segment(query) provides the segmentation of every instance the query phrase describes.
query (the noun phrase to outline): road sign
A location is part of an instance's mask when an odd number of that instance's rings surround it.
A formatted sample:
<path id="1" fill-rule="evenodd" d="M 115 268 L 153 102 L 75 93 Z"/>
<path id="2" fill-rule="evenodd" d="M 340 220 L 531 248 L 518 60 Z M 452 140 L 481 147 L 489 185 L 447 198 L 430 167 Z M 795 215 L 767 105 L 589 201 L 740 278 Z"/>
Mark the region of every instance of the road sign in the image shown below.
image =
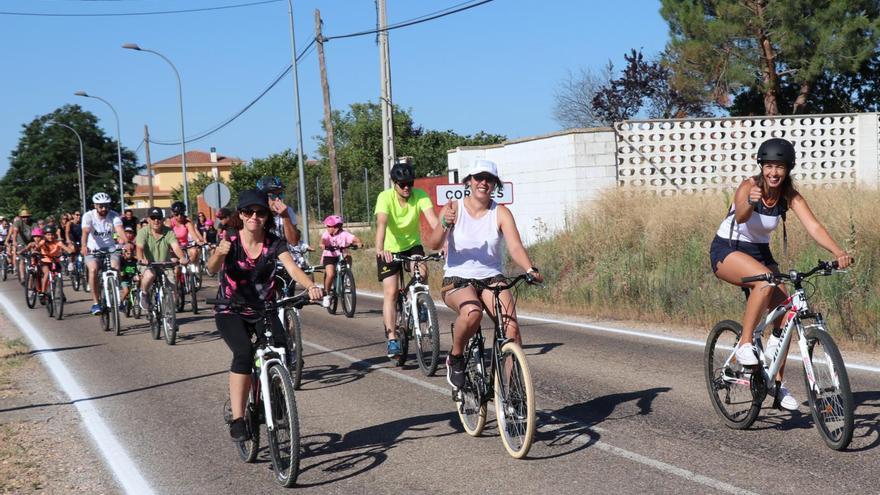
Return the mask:
<path id="1" fill-rule="evenodd" d="M 228 187 L 224 184 L 220 182 L 213 182 L 206 187 L 203 193 L 204 200 L 211 208 L 216 209 L 225 207 L 229 202 L 231 198 L 231 193 Z"/>
<path id="2" fill-rule="evenodd" d="M 453 200 L 458 200 L 470 195 L 470 190 L 465 188 L 463 184 L 442 184 L 436 186 L 436 190 L 437 206 L 444 205 Z M 492 199 L 501 204 L 513 204 L 513 184 L 510 182 L 504 182 L 504 186 L 501 192 L 496 191 L 491 194 Z"/>

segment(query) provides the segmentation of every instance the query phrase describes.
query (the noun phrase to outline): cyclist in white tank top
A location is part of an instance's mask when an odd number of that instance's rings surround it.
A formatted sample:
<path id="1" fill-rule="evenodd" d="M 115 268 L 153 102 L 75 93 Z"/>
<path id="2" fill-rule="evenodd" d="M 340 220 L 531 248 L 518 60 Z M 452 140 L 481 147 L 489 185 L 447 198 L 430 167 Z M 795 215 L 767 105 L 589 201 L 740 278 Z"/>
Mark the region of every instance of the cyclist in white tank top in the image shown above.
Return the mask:
<path id="1" fill-rule="evenodd" d="M 543 282 L 541 274 L 533 265 L 523 245 L 512 214 L 506 206 L 496 204 L 490 196 L 501 184 L 496 165 L 489 160 L 476 160 L 463 182 L 470 193 L 464 200 L 447 203 L 440 212 L 441 224 L 434 228 L 425 245 L 432 249 L 438 249 L 447 244 L 447 259 L 443 285 L 447 286 L 460 278 L 484 280 L 502 276 L 502 237 L 513 261 L 532 276 L 536 282 Z M 457 313 L 452 349 L 447 357 L 447 380 L 454 389 L 460 388 L 464 382 L 462 353 L 467 342 L 479 329 L 483 307 L 495 319 L 493 294 L 486 291 L 479 295 L 471 284 L 460 288 L 446 291 L 441 294 L 446 305 Z M 502 319 L 506 325 L 505 336 L 519 344 L 521 340 L 513 297 L 509 290 L 499 295 L 504 312 Z"/>

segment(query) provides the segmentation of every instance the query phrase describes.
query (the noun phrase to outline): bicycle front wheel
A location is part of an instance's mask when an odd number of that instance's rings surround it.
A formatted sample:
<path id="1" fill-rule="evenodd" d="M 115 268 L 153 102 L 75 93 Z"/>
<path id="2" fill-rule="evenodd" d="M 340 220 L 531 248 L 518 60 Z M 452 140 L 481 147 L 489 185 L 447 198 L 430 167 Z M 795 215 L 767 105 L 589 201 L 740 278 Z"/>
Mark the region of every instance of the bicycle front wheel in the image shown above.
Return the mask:
<path id="1" fill-rule="evenodd" d="M 288 333 L 287 350 L 292 383 L 295 390 L 299 390 L 301 386 L 302 371 L 304 363 L 303 356 L 303 350 L 301 330 L 301 323 L 299 315 L 295 310 L 287 308 L 285 318 L 285 325 Z"/>
<path id="2" fill-rule="evenodd" d="M 854 404 L 846 368 L 838 349 L 831 336 L 819 323 L 805 326 L 810 365 L 812 368 L 814 381 L 812 385 L 808 372 L 803 375 L 813 418 L 820 434 L 828 447 L 835 450 L 844 450 L 849 444 L 853 436 Z"/>
<path id="3" fill-rule="evenodd" d="M 290 487 L 295 483 L 299 472 L 300 450 L 300 437 L 297 408 L 292 383 L 285 367 L 275 364 L 268 369 L 269 383 L 269 391 L 274 428 L 268 431 L 268 441 L 276 482 L 285 487 Z"/>
<path id="4" fill-rule="evenodd" d="M 120 315 L 118 309 L 118 299 L 117 301 L 118 288 L 117 281 L 111 278 L 108 290 L 110 299 L 108 307 L 111 325 L 112 328 L 117 336 L 121 335 L 121 330 Z"/>
<path id="5" fill-rule="evenodd" d="M 718 323 L 710 332 L 704 352 L 705 370 L 705 377 L 709 394 L 714 408 L 728 427 L 735 429 L 745 429 L 752 425 L 758 415 L 766 393 L 766 388 L 762 373 L 753 373 L 736 362 L 731 356 L 739 341 L 742 331 L 741 325 L 735 321 L 726 320 Z"/>
<path id="6" fill-rule="evenodd" d="M 163 298 L 161 304 L 161 310 L 162 328 L 164 333 L 166 344 L 173 345 L 176 343 L 177 332 L 175 294 L 174 290 L 169 286 L 163 292 Z"/>
<path id="7" fill-rule="evenodd" d="M 499 369 L 495 369 L 495 403 L 498 426 L 504 446 L 512 457 L 520 459 L 526 456 L 533 442 L 536 425 L 536 403 L 531 376 L 524 353 L 519 345 L 513 342 L 508 342 L 502 347 Z"/>
<path id="8" fill-rule="evenodd" d="M 8 262 L 6 257 L 2 257 L 1 259 L 0 257 L 0 274 L 2 274 L 2 280 L 6 282 L 8 275 L 7 270 L 8 272 Z"/>
<path id="9" fill-rule="evenodd" d="M 189 283 L 191 302 L 191 308 L 194 315 L 198 314 L 198 302 L 197 293 L 198 289 L 197 278 L 196 274 L 192 273 L 189 276 Z"/>
<path id="10" fill-rule="evenodd" d="M 343 309 L 346 317 L 351 318 L 354 316 L 356 307 L 357 298 L 355 282 L 353 273 L 349 270 L 344 270 L 342 273 L 342 297 Z"/>
<path id="11" fill-rule="evenodd" d="M 35 307 L 37 298 L 36 284 L 36 280 L 34 275 L 29 271 L 25 272 L 24 286 L 26 302 L 28 308 L 32 309 Z"/>
<path id="12" fill-rule="evenodd" d="M 419 321 L 419 328 L 415 335 L 417 360 L 420 368 L 425 376 L 432 376 L 436 370 L 439 360 L 439 342 L 440 338 L 436 310 L 433 300 L 429 293 L 421 292 L 417 294 L 416 303 Z"/>
<path id="13" fill-rule="evenodd" d="M 44 288 L 45 293 L 44 297 L 46 302 L 45 304 L 49 318 L 54 318 L 55 310 L 54 299 L 54 281 L 49 283 L 48 287 Z"/>
<path id="14" fill-rule="evenodd" d="M 52 297 L 55 308 L 55 317 L 58 321 L 63 319 L 63 312 L 66 298 L 63 289 L 63 279 L 59 275 L 53 283 Z"/>

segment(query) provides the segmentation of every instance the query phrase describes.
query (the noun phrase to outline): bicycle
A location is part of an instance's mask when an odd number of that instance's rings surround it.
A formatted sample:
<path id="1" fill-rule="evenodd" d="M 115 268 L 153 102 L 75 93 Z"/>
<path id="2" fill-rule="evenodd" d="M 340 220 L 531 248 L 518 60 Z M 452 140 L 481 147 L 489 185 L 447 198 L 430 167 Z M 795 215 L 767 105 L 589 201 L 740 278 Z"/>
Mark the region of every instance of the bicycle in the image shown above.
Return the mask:
<path id="1" fill-rule="evenodd" d="M 347 256 L 339 255 L 335 266 L 336 270 L 331 289 L 328 294 L 330 298 L 330 303 L 327 307 L 328 313 L 335 315 L 337 311 L 338 302 L 341 298 L 343 305 L 343 311 L 346 317 L 353 318 L 356 306 L 356 296 L 357 298 L 354 276 Z M 340 249 L 359 249 L 354 244 L 345 248 L 337 248 Z"/>
<path id="2" fill-rule="evenodd" d="M 299 308 L 285 306 L 278 309 L 278 316 L 288 336 L 287 341 L 288 345 L 287 354 L 289 360 L 288 365 L 294 390 L 299 390 L 301 386 L 302 371 L 304 366 L 302 337 L 301 332 L 301 316 Z M 276 291 L 276 302 L 289 297 L 295 291 L 295 283 L 287 273 L 281 262 L 276 262 L 277 266 L 276 273 L 276 281 L 279 285 Z M 314 273 L 313 267 L 306 267 L 311 269 L 305 273 Z"/>
<path id="3" fill-rule="evenodd" d="M 60 270 L 60 265 L 57 260 L 49 264 L 49 268 L 48 279 L 43 289 L 45 293 L 45 303 L 49 317 L 55 318 L 59 321 L 63 319 L 63 311 L 66 300 L 63 290 L 63 276 Z"/>
<path id="4" fill-rule="evenodd" d="M 71 255 L 70 259 L 73 264 L 73 270 L 69 272 L 71 282 L 71 286 L 74 291 L 79 291 L 80 287 L 83 287 L 86 292 L 89 290 L 87 276 L 82 257 L 78 252 Z"/>
<path id="5" fill-rule="evenodd" d="M 192 313 L 195 315 L 199 312 L 197 293 L 201 285 L 198 273 L 199 267 L 193 262 L 181 267 L 177 272 L 177 287 L 178 291 L 177 298 L 177 311 L 182 312 L 186 305 L 186 295 L 189 294 Z"/>
<path id="6" fill-rule="evenodd" d="M 523 282 L 532 283 L 532 277 L 526 273 L 513 278 L 505 278 L 493 286 L 476 279 L 465 279 L 443 288 L 443 291 L 473 285 L 478 291 L 487 290 L 493 292 L 495 304 L 494 333 L 489 360 L 485 361 L 484 340 L 481 328 L 468 341 L 464 354 L 464 385 L 457 391 L 453 391 L 453 400 L 458 404 L 457 411 L 465 431 L 472 436 L 480 436 L 486 424 L 487 402 L 494 399 L 498 426 L 505 449 L 513 457 L 519 459 L 526 456 L 532 444 L 536 428 L 536 401 L 532 380 L 524 352 L 518 344 L 506 338 L 502 318 L 498 316 L 504 314 L 499 296 L 501 292 L 511 289 Z M 454 334 L 454 323 L 450 329 Z"/>
<path id="7" fill-rule="evenodd" d="M 42 291 L 41 285 L 42 281 L 41 273 L 38 273 L 38 268 L 34 260 L 35 254 L 29 252 L 25 252 L 20 255 L 21 261 L 25 267 L 24 278 L 22 281 L 25 293 L 25 301 L 28 308 L 32 309 L 36 306 L 36 302 L 38 297 L 38 292 Z"/>
<path id="8" fill-rule="evenodd" d="M 401 353 L 396 360 L 397 366 L 403 366 L 407 357 L 410 337 L 415 339 L 417 360 L 420 368 L 425 376 L 433 376 L 439 363 L 439 325 L 435 305 L 431 296 L 427 280 L 423 279 L 419 269 L 420 265 L 428 261 L 438 261 L 442 259 L 441 254 L 407 256 L 398 254 L 392 259 L 397 262 L 412 263 L 412 276 L 409 282 L 404 285 L 404 270 L 399 271 L 399 289 L 396 302 L 396 311 L 395 334 L 401 348 Z"/>
<path id="9" fill-rule="evenodd" d="M 308 291 L 267 303 L 262 308 L 233 304 L 229 300 L 209 299 L 206 304 L 230 305 L 234 308 L 247 308 L 257 311 L 262 316 L 263 332 L 255 331 L 253 341 L 254 355 L 250 388 L 244 414 L 249 439 L 236 443 L 236 449 L 243 462 L 251 463 L 255 461 L 259 450 L 260 434 L 260 423 L 266 426 L 270 455 L 276 483 L 288 488 L 295 483 L 299 472 L 300 438 L 298 415 L 293 386 L 287 363 L 286 348 L 273 346 L 270 317 L 271 311 L 286 307 L 300 308 L 309 303 Z M 232 420 L 231 405 L 228 399 L 224 409 L 224 418 L 228 424 Z"/>
<path id="10" fill-rule="evenodd" d="M 3 243 L 0 243 L 0 273 L 2 277 L 2 281 L 7 281 L 8 275 L 12 270 L 10 261 L 9 263 L 8 254 Z"/>
<path id="11" fill-rule="evenodd" d="M 175 310 L 176 306 L 175 299 L 176 290 L 172 282 L 166 274 L 166 269 L 175 268 L 179 264 L 173 260 L 168 262 L 151 262 L 146 265 L 155 275 L 147 297 L 151 304 L 147 314 L 153 339 L 159 340 L 164 334 L 166 345 L 175 345 L 178 329 Z"/>
<path id="12" fill-rule="evenodd" d="M 140 319 L 142 315 L 142 309 L 139 304 L 140 298 L 140 283 L 139 276 L 135 275 L 130 282 L 129 291 L 126 298 L 125 313 L 128 318 Z"/>
<path id="13" fill-rule="evenodd" d="M 106 331 L 113 330 L 117 336 L 122 334 L 118 310 L 119 302 L 119 284 L 118 271 L 112 267 L 111 254 L 116 250 L 112 248 L 110 249 L 101 249 L 90 253 L 96 258 L 99 275 L 97 279 L 98 285 L 99 303 L 101 307 L 100 317 L 103 330 Z"/>
<path id="14" fill-rule="evenodd" d="M 708 389 L 714 408 L 729 428 L 746 430 L 756 420 L 768 391 L 767 384 L 771 377 L 775 378 L 786 356 L 778 350 L 787 349 L 795 330 L 804 369 L 804 380 L 813 419 L 826 445 L 835 450 L 841 450 L 849 446 L 853 433 L 853 414 L 854 404 L 847 372 L 839 351 L 827 329 L 822 314 L 810 311 L 804 284 L 813 275 L 827 276 L 836 273 L 837 263 L 820 261 L 808 272 L 769 273 L 743 278 L 743 283 L 765 281 L 771 284 L 790 283 L 795 291 L 783 303 L 771 311 L 755 330 L 753 340 L 761 365 L 745 367 L 737 363 L 734 356 L 742 331 L 741 324 L 728 320 L 719 322 L 710 332 L 705 349 L 705 375 Z M 763 331 L 781 318 L 784 328 L 775 357 L 765 355 L 761 338 Z M 777 393 L 773 407 L 779 407 L 778 401 L 781 394 Z M 781 384 L 776 380 L 775 385 L 777 392 Z"/>

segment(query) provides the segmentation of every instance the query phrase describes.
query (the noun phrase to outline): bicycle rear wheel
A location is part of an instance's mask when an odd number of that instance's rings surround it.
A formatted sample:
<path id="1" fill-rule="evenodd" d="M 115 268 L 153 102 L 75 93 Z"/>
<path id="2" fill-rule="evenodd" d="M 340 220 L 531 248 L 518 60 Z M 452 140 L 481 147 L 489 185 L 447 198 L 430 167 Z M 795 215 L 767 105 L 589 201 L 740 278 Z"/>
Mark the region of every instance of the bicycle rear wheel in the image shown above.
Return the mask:
<path id="1" fill-rule="evenodd" d="M 357 299 L 356 288 L 353 273 L 349 270 L 344 270 L 342 273 L 342 297 L 343 309 L 346 317 L 351 318 L 354 316 L 356 307 Z"/>
<path id="2" fill-rule="evenodd" d="M 292 384 L 287 369 L 282 366 L 275 364 L 268 369 L 269 391 L 274 428 L 268 432 L 268 441 L 276 482 L 282 486 L 289 487 L 295 483 L 299 473 L 300 451 L 300 437 L 297 408 Z"/>
<path id="3" fill-rule="evenodd" d="M 739 341 L 742 331 L 741 325 L 735 321 L 726 320 L 718 323 L 710 332 L 704 352 L 705 374 L 708 391 L 714 408 L 728 427 L 735 429 L 745 429 L 752 425 L 757 417 L 766 394 L 766 386 L 762 373 L 754 373 L 740 365 L 733 358 L 726 366 L 725 364 Z"/>
<path id="4" fill-rule="evenodd" d="M 197 277 L 195 273 L 190 273 L 189 277 L 189 285 L 191 301 L 191 308 L 194 315 L 198 314 L 199 309 L 198 304 L 197 292 L 200 285 L 200 283 L 197 284 Z"/>
<path id="5" fill-rule="evenodd" d="M 853 418 L 854 403 L 846 368 L 838 349 L 832 338 L 820 324 L 812 324 L 805 327 L 809 355 L 815 383 L 812 387 L 808 373 L 803 374 L 813 419 L 820 434 L 828 447 L 835 450 L 844 450 L 852 440 L 854 416 Z"/>
<path id="6" fill-rule="evenodd" d="M 439 342 L 440 338 L 436 310 L 433 300 L 429 293 L 421 292 L 417 294 L 416 304 L 419 318 L 419 331 L 415 332 L 415 339 L 417 360 L 420 368 L 425 376 L 432 376 L 436 370 L 439 362 Z"/>
<path id="7" fill-rule="evenodd" d="M 64 307 L 66 299 L 63 289 L 63 278 L 59 275 L 53 283 L 52 297 L 55 308 L 55 318 L 58 320 L 63 320 L 63 315 Z"/>
<path id="8" fill-rule="evenodd" d="M 466 355 L 465 372 L 465 384 L 458 392 L 460 400 L 457 404 L 457 412 L 466 433 L 471 436 L 480 436 L 485 426 L 487 415 L 487 408 L 486 401 L 483 396 L 483 390 L 484 376 L 481 371 L 479 362 L 482 358 L 482 352 L 476 353 L 470 348 Z"/>
<path id="9" fill-rule="evenodd" d="M 287 348 L 292 383 L 294 390 L 299 390 L 301 386 L 302 373 L 304 362 L 302 354 L 303 350 L 301 330 L 301 322 L 298 313 L 293 309 L 287 309 L 285 313 L 285 325 L 288 333 Z"/>
<path id="10" fill-rule="evenodd" d="M 241 442 L 235 442 L 236 450 L 241 460 L 247 463 L 253 463 L 256 459 L 259 451 L 260 437 L 260 432 L 257 408 L 253 401 L 253 391 L 248 396 L 243 417 L 247 426 L 247 430 L 249 435 L 249 439 Z M 227 424 L 231 422 L 232 416 L 230 400 L 228 398 L 225 405 L 224 418 Z M 258 379 L 252 376 L 252 380 Z"/>
<path id="11" fill-rule="evenodd" d="M 502 348 L 499 368 L 495 370 L 495 403 L 498 426 L 504 446 L 512 457 L 520 459 L 526 456 L 532 444 L 536 427 L 536 401 L 531 377 L 525 355 L 519 345 L 514 342 L 508 342 Z"/>
<path id="12" fill-rule="evenodd" d="M 166 344 L 173 345 L 176 343 L 177 332 L 175 296 L 175 291 L 171 287 L 167 287 L 163 292 L 162 309 L 161 319 L 162 317 L 162 328 L 164 333 Z"/>

